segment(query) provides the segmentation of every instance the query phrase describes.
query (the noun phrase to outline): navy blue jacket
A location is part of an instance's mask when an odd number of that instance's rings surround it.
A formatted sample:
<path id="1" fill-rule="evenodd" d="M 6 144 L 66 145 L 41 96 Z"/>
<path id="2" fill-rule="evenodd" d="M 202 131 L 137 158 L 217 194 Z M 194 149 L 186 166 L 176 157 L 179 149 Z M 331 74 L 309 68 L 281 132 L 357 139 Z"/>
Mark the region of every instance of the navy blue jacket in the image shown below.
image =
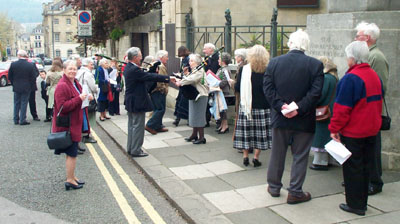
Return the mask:
<path id="1" fill-rule="evenodd" d="M 126 87 L 125 98 L 125 109 L 129 112 L 137 113 L 142 112 L 148 112 L 153 110 L 152 103 L 146 87 L 146 82 L 163 82 L 168 83 L 170 80 L 169 76 L 159 75 L 155 73 L 151 73 L 145 72 L 137 66 L 132 63 L 128 63 L 125 68 L 124 73 Z"/>
<path id="2" fill-rule="evenodd" d="M 316 117 L 315 113 L 316 105 L 321 95 L 324 80 L 323 65 L 319 60 L 305 55 L 304 52 L 297 50 L 291 50 L 289 53 L 272 59 L 271 60 L 264 75 L 264 93 L 269 103 L 273 109 L 271 113 L 272 115 L 272 127 L 276 128 L 315 133 L 315 121 Z M 293 100 L 298 106 L 298 115 L 289 119 L 283 116 L 281 112 L 281 108 L 283 104 L 290 104 Z"/>
<path id="3" fill-rule="evenodd" d="M 11 63 L 9 70 L 8 77 L 13 87 L 13 92 L 21 93 L 25 93 L 38 90 L 37 89 L 36 84 L 36 79 L 38 72 L 36 71 L 38 71 L 36 67 L 33 63 L 31 63 L 24 59 L 19 59 L 18 61 Z"/>

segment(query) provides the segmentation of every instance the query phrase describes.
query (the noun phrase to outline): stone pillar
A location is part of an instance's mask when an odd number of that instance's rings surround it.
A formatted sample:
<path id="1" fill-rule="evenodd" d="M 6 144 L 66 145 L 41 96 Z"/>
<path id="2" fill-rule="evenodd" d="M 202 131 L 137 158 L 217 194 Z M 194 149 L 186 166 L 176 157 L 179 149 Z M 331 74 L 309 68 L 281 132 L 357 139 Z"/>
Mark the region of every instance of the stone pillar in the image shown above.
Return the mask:
<path id="1" fill-rule="evenodd" d="M 338 67 L 338 73 L 341 78 L 347 70 L 346 56 L 344 50 L 347 45 L 354 40 L 356 33 L 354 29 L 359 22 L 363 21 L 377 24 L 381 31 L 380 37 L 377 42 L 378 47 L 385 55 L 389 63 L 389 72 L 388 89 L 386 95 L 386 99 L 392 119 L 392 126 L 391 131 L 382 131 L 382 164 L 385 169 L 400 169 L 400 94 L 398 88 L 400 85 L 400 65 L 397 58 L 400 54 L 400 5 L 393 0 L 384 0 L 380 1 L 366 0 L 356 0 L 352 1 L 342 0 L 336 0 L 328 2 L 328 14 L 309 15 L 307 18 L 307 31 L 310 37 L 310 50 L 306 53 L 311 56 L 327 56 L 332 59 Z"/>

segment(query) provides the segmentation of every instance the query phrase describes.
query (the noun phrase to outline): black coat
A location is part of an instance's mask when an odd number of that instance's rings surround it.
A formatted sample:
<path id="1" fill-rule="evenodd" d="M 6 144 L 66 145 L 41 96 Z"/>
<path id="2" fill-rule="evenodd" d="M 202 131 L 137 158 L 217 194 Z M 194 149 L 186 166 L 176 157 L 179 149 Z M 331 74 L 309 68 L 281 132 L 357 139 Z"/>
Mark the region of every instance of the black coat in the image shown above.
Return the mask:
<path id="1" fill-rule="evenodd" d="M 204 67 L 206 73 L 209 69 L 210 70 L 215 74 L 216 74 L 220 67 L 218 60 L 219 62 L 219 54 L 217 54 L 219 53 L 215 54 L 211 57 L 209 57 L 206 61 L 206 65 Z"/>
<path id="2" fill-rule="evenodd" d="M 9 70 L 8 77 L 13 87 L 13 92 L 21 93 L 25 93 L 38 90 L 37 89 L 36 84 L 36 78 L 38 74 L 38 71 L 36 67 L 33 63 L 31 63 L 24 59 L 19 59 L 18 61 L 11 63 Z"/>
<path id="3" fill-rule="evenodd" d="M 305 55 L 304 52 L 297 50 L 291 50 L 288 54 L 273 58 L 270 62 L 264 75 L 264 93 L 272 108 L 272 127 L 314 133 L 315 131 L 315 113 L 316 105 L 321 95 L 324 80 L 323 65 L 319 60 Z M 283 104 L 290 104 L 293 100 L 298 106 L 298 115 L 290 119 L 283 116 L 281 112 L 281 108 Z"/>
<path id="4" fill-rule="evenodd" d="M 125 98 L 125 109 L 129 112 L 137 113 L 142 112 L 148 112 L 153 110 L 151 100 L 146 87 L 146 82 L 163 82 L 168 83 L 170 80 L 169 76 L 154 74 L 156 73 L 151 73 L 145 72 L 137 66 L 131 63 L 128 63 L 125 68 L 124 73 L 126 89 Z"/>

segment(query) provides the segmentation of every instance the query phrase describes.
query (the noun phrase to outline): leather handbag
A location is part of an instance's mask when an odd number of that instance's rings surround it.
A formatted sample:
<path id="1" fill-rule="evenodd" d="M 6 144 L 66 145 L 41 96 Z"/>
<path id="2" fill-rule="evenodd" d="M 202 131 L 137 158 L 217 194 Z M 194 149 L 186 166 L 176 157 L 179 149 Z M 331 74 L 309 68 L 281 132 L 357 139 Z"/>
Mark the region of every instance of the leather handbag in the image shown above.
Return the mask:
<path id="1" fill-rule="evenodd" d="M 49 149 L 63 149 L 67 148 L 73 144 L 70 134 L 70 129 L 67 131 L 58 132 L 52 133 L 50 128 L 50 132 L 47 138 L 47 142 Z M 70 127 L 70 114 L 67 115 L 69 116 L 59 116 L 63 108 L 63 106 L 62 105 L 59 112 L 57 115 L 56 122 L 56 126 L 63 127 Z M 60 125 L 58 124 L 62 125 L 64 126 L 58 126 Z"/>
<path id="2" fill-rule="evenodd" d="M 62 116 L 60 115 L 62 111 L 63 107 L 63 105 L 62 105 L 59 112 L 58 113 L 56 117 L 56 126 L 61 127 L 70 127 L 70 114 L 67 115 L 69 116 Z"/>
<path id="3" fill-rule="evenodd" d="M 335 84 L 335 88 L 328 103 L 328 105 L 320 106 L 319 105 L 316 109 L 316 121 L 325 121 L 330 119 L 332 115 L 330 107 L 330 105 L 333 99 L 333 97 L 336 91 L 336 82 Z"/>
<path id="4" fill-rule="evenodd" d="M 194 86 L 190 85 L 183 85 L 185 86 L 181 86 L 180 88 L 182 92 L 183 96 L 189 100 L 195 100 L 197 96 L 199 93 L 198 91 Z"/>
<path id="5" fill-rule="evenodd" d="M 388 112 L 387 106 L 386 103 L 384 96 L 383 99 L 385 107 L 386 112 L 386 116 L 384 115 L 380 116 L 382 117 L 382 122 L 380 130 L 390 130 L 391 124 L 391 118 Z"/>
<path id="6" fill-rule="evenodd" d="M 95 99 L 94 99 L 90 101 L 89 100 L 88 111 L 89 113 L 96 112 L 97 108 L 97 103 Z"/>

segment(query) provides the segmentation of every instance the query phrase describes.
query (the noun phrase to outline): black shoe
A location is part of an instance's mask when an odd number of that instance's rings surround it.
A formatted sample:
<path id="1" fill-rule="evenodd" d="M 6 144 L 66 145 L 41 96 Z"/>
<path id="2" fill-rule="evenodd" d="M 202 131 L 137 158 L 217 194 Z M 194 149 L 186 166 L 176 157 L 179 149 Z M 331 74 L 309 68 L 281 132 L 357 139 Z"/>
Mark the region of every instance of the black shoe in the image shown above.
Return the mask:
<path id="1" fill-rule="evenodd" d="M 86 183 L 84 181 L 80 180 L 76 180 L 77 184 L 80 185 L 84 185 Z"/>
<path id="2" fill-rule="evenodd" d="M 218 133 L 218 134 L 222 134 L 229 133 L 229 128 L 225 129 L 224 131 L 220 130 Z"/>
<path id="3" fill-rule="evenodd" d="M 19 125 L 19 121 L 13 123 L 16 125 Z"/>
<path id="4" fill-rule="evenodd" d="M 210 123 L 208 121 L 205 126 L 206 127 L 210 127 Z"/>
<path id="5" fill-rule="evenodd" d="M 344 180 L 341 184 L 342 187 L 345 187 L 345 183 Z"/>
<path id="6" fill-rule="evenodd" d="M 84 136 L 83 138 L 83 142 L 86 143 L 97 143 L 97 141 L 90 136 Z"/>
<path id="7" fill-rule="evenodd" d="M 21 123 L 19 124 L 21 125 L 30 125 L 30 122 L 25 121 Z"/>
<path id="8" fill-rule="evenodd" d="M 33 118 L 34 121 L 39 121 L 41 120 L 37 117 Z"/>
<path id="9" fill-rule="evenodd" d="M 249 159 L 250 158 L 247 157 L 243 158 L 243 162 L 244 166 L 248 166 L 249 164 Z"/>
<path id="10" fill-rule="evenodd" d="M 269 185 L 267 189 L 267 190 L 269 194 L 273 197 L 280 197 L 280 193 L 278 192 L 279 193 L 275 193 L 270 189 Z"/>
<path id="11" fill-rule="evenodd" d="M 185 141 L 190 142 L 198 140 L 198 137 L 196 136 L 194 137 L 188 137 L 184 138 Z"/>
<path id="12" fill-rule="evenodd" d="M 371 186 L 369 186 L 368 191 L 368 195 L 374 195 L 379 193 L 382 192 L 382 188 L 375 187 Z"/>
<path id="13" fill-rule="evenodd" d="M 180 120 L 179 118 L 176 118 L 174 122 L 172 124 L 176 126 L 176 128 L 179 124 Z"/>
<path id="14" fill-rule="evenodd" d="M 203 139 L 199 139 L 193 142 L 193 144 L 206 144 L 206 140 L 204 137 Z"/>
<path id="15" fill-rule="evenodd" d="M 144 157 L 148 156 L 148 153 L 142 152 L 138 154 L 133 154 L 132 157 Z"/>
<path id="16" fill-rule="evenodd" d="M 364 216 L 365 214 L 365 210 L 350 208 L 347 204 L 343 203 L 342 202 L 339 206 L 341 210 L 342 209 L 344 211 L 351 213 L 358 214 L 356 215 Z"/>
<path id="17" fill-rule="evenodd" d="M 322 171 L 327 171 L 329 169 L 328 166 L 313 164 L 308 167 L 313 170 Z"/>
<path id="18" fill-rule="evenodd" d="M 71 189 L 69 188 L 75 189 L 79 189 L 83 187 L 84 186 L 80 184 L 76 185 L 68 182 L 65 182 L 65 188 L 67 191 Z"/>
<path id="19" fill-rule="evenodd" d="M 47 118 L 43 121 L 46 122 L 51 122 L 52 119 L 51 118 Z"/>
<path id="20" fill-rule="evenodd" d="M 260 163 L 258 159 L 253 158 L 252 162 L 253 162 L 254 167 L 258 167 L 262 165 L 261 161 Z"/>

